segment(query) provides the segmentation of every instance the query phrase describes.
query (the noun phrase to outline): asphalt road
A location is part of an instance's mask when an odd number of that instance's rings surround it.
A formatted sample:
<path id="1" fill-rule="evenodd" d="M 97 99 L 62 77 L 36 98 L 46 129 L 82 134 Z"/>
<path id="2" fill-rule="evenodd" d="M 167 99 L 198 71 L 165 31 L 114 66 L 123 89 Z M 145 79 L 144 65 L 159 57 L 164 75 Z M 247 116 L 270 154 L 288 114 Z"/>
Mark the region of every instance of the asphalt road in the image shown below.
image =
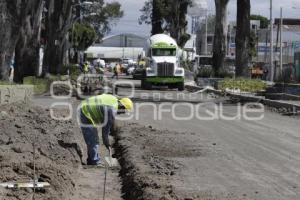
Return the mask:
<path id="1" fill-rule="evenodd" d="M 300 122 L 299 118 L 286 117 L 266 109 L 263 113 L 263 119 L 252 121 L 244 118 L 227 120 L 223 119 L 220 113 L 228 117 L 235 117 L 239 106 L 227 102 L 224 98 L 213 97 L 202 94 L 192 94 L 185 92 L 179 95 L 177 91 L 171 91 L 164 88 L 151 91 L 145 91 L 137 88 L 133 95 L 136 102 L 136 112 L 130 121 L 143 125 L 150 126 L 159 130 L 166 130 L 192 134 L 198 138 L 188 142 L 191 148 L 200 149 L 205 153 L 200 156 L 174 156 L 173 159 L 180 163 L 181 168 L 178 175 L 182 180 L 172 183 L 176 190 L 193 193 L 209 193 L 222 199 L 234 199 L 233 196 L 238 196 L 242 199 L 275 200 L 300 200 Z M 119 94 L 125 97 L 133 92 L 127 88 L 120 88 Z M 210 117 L 215 113 L 215 120 L 199 119 L 199 116 Z M 189 117 L 189 120 L 174 120 L 174 112 L 177 117 Z M 139 81 L 133 81 L 135 86 L 139 86 Z M 261 112 L 250 116 L 260 116 Z M 200 104 L 197 111 L 193 110 Z M 190 104 L 181 104 L 188 101 Z M 175 103 L 176 107 L 171 111 Z M 175 144 L 173 148 L 179 148 Z M 156 113 L 162 111 L 161 115 Z"/>
<path id="2" fill-rule="evenodd" d="M 263 119 L 252 121 L 244 118 L 227 120 L 218 117 L 214 120 L 207 120 L 199 119 L 196 114 L 188 120 L 178 120 L 174 119 L 174 112 L 177 117 L 187 117 L 191 115 L 191 108 L 187 105 L 179 104 L 185 102 L 193 102 L 197 101 L 201 104 L 201 108 L 194 112 L 204 117 L 211 116 L 208 111 L 221 113 L 225 116 L 230 117 L 236 116 L 238 106 L 233 104 L 228 103 L 222 99 L 217 98 L 213 99 L 206 95 L 196 94 L 192 96 L 186 92 L 184 99 L 178 98 L 178 92 L 165 90 L 145 91 L 138 89 L 134 96 L 139 100 L 137 105 L 138 109 L 131 121 L 147 126 L 150 125 L 156 129 L 173 131 L 187 133 L 193 133 L 199 138 L 189 142 L 192 149 L 202 148 L 206 155 L 189 157 L 174 157 L 173 159 L 181 163 L 182 167 L 179 175 L 182 179 L 180 182 L 176 181 L 174 187 L 179 191 L 194 193 L 195 192 L 208 192 L 221 198 L 219 199 L 234 199 L 235 194 L 243 199 L 276 200 L 300 200 L 300 123 L 299 119 L 282 116 L 267 109 L 263 112 Z M 142 104 L 145 102 L 155 102 L 153 96 L 161 96 L 161 103 L 157 97 L 156 107 Z M 172 112 L 171 105 L 167 104 L 166 96 L 168 96 L 171 102 L 177 104 L 176 108 Z M 161 119 L 155 119 L 155 109 L 162 110 Z M 128 91 L 123 89 L 119 92 L 125 96 Z M 257 113 L 249 115 L 257 117 L 262 113 Z M 159 107 L 163 101 L 166 105 Z M 176 144 L 173 148 L 179 148 Z M 197 103 L 191 104 L 195 107 Z M 223 108 L 219 106 L 223 103 Z M 148 95 L 148 99 L 144 97 Z"/>

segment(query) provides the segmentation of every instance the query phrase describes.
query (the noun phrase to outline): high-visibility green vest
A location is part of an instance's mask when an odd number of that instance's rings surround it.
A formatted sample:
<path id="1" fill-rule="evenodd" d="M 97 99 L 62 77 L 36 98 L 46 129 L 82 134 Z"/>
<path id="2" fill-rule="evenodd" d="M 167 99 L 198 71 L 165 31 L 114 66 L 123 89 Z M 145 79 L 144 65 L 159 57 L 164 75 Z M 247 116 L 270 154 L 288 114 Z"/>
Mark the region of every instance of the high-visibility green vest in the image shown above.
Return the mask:
<path id="1" fill-rule="evenodd" d="M 88 98 L 89 99 L 83 101 L 81 105 L 81 109 L 84 115 L 89 119 L 90 119 L 94 126 L 95 125 L 102 123 L 103 119 L 103 113 L 99 112 L 100 111 L 96 108 L 102 105 L 105 106 L 110 106 L 114 108 L 116 111 L 118 108 L 118 100 L 115 96 L 106 94 L 102 94 L 104 95 L 99 95 L 94 97 Z"/>
<path id="2" fill-rule="evenodd" d="M 86 74 L 89 70 L 89 68 L 88 64 L 84 64 L 83 70 Z"/>

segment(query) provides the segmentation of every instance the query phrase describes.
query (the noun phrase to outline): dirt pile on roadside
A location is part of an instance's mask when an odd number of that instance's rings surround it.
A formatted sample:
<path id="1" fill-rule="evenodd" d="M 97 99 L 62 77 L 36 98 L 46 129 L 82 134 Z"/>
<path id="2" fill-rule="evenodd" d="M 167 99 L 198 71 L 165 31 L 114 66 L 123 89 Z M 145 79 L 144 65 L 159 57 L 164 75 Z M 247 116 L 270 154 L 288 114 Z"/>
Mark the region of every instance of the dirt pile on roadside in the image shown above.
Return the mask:
<path id="1" fill-rule="evenodd" d="M 33 154 L 34 150 L 33 145 L 34 143 L 36 148 L 36 174 L 39 181 L 46 181 L 52 185 L 49 189 L 38 191 L 36 195 L 36 199 L 47 199 L 56 200 L 69 199 L 72 194 L 75 190 L 75 179 L 78 167 L 81 165 L 82 151 L 78 139 L 80 135 L 79 130 L 74 122 L 70 121 L 56 121 L 51 119 L 49 110 L 35 107 L 28 105 L 14 104 L 16 105 L 0 106 L 0 170 L 0 182 L 11 182 L 15 181 L 22 182 L 28 182 L 33 179 Z M 14 191 L 1 189 L 0 198 L 11 200 L 18 199 L 24 199 L 33 192 L 30 190 L 26 190 Z"/>

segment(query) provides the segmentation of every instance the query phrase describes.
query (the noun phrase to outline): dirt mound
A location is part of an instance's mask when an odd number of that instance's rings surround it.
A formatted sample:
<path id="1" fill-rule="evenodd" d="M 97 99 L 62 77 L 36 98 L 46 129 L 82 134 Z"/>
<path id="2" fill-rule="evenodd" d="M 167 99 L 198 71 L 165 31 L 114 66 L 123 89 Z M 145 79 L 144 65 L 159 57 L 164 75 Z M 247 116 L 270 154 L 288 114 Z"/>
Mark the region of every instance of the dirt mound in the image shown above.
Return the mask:
<path id="1" fill-rule="evenodd" d="M 55 200 L 70 199 L 70 197 L 75 190 L 75 181 L 74 179 L 77 175 L 77 169 L 81 164 L 82 152 L 77 138 L 80 134 L 76 124 L 71 121 L 56 121 L 50 118 L 50 111 L 28 105 L 14 104 L 16 105 L 1 106 L 0 121 L 0 182 L 10 182 L 14 181 L 23 182 L 28 182 L 33 180 L 33 160 L 34 150 L 33 145 L 35 145 L 36 165 L 36 175 L 39 181 L 46 181 L 52 185 L 49 189 L 37 191 L 36 199 L 48 199 Z M 13 199 L 24 199 L 32 194 L 32 190 L 26 190 L 14 191 L 1 189 L 0 194 L 0 198 L 12 200 Z"/>

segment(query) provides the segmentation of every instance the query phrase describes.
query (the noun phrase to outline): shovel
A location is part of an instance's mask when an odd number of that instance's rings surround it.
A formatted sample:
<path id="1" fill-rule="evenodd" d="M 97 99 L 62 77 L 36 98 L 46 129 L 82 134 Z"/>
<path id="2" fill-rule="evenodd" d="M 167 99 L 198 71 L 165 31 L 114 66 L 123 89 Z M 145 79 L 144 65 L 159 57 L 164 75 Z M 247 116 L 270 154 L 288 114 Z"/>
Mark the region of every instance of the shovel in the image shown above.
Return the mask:
<path id="1" fill-rule="evenodd" d="M 108 167 L 112 168 L 116 168 L 120 165 L 119 164 L 117 159 L 112 157 L 112 150 L 110 146 L 109 149 L 109 156 L 107 156 L 105 157 L 105 161 L 108 166 Z"/>

